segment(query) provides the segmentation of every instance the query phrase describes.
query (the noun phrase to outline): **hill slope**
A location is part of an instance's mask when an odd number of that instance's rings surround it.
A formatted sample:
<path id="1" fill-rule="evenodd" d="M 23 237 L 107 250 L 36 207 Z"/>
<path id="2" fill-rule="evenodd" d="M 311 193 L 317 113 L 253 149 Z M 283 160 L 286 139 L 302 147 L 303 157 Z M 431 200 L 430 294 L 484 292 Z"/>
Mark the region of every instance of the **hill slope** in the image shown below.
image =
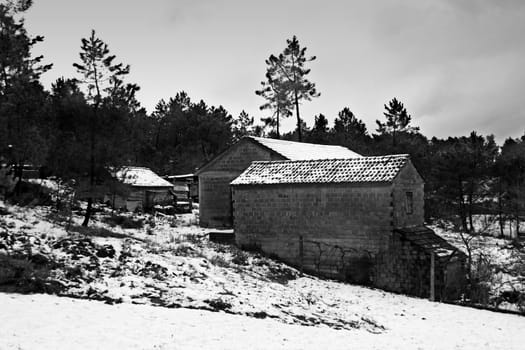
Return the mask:
<path id="1" fill-rule="evenodd" d="M 194 225 L 195 219 L 192 215 L 180 216 L 176 219 L 160 216 L 110 216 L 103 212 L 97 215 L 90 229 L 79 227 L 80 217 L 64 218 L 50 207 L 21 208 L 0 203 L 0 290 L 7 292 L 43 292 L 77 298 L 73 299 L 42 295 L 0 294 L 0 325 L 0 348 L 157 348 L 161 349 L 212 348 L 318 348 L 323 344 L 330 344 L 336 348 L 344 348 L 353 343 L 358 348 L 462 348 L 519 349 L 525 340 L 521 330 L 525 329 L 525 318 L 441 304 L 380 291 L 301 275 L 294 269 L 256 253 L 243 252 L 234 247 L 208 242 L 206 231 Z"/>
<path id="2" fill-rule="evenodd" d="M 348 293 L 360 292 L 362 297 L 359 302 L 366 304 L 370 315 L 377 315 L 388 328 L 378 335 L 361 329 L 347 330 L 337 330 L 327 327 L 309 327 L 285 324 L 274 319 L 258 319 L 251 317 L 199 310 L 177 309 L 128 304 L 108 305 L 98 301 L 82 300 L 45 295 L 0 294 L 0 304 L 2 308 L 0 315 L 0 349 L 7 349 L 192 349 L 318 349 L 322 348 L 339 349 L 413 349 L 514 350 L 523 349 L 524 340 L 525 318 L 516 316 L 429 302 L 375 291 L 350 287 Z"/>

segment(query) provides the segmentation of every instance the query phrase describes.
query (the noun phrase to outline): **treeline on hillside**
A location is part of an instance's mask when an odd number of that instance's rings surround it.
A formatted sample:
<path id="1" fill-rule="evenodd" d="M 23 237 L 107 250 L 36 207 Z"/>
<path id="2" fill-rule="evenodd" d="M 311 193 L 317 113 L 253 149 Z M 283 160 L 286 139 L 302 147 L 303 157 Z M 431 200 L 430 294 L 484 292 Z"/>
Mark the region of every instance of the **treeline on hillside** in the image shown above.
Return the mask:
<path id="1" fill-rule="evenodd" d="M 377 121 L 378 127 L 375 133 L 369 133 L 364 123 L 356 117 L 348 108 L 344 108 L 335 119 L 333 127 L 329 127 L 326 117 L 322 114 L 315 117 L 315 125 L 310 129 L 303 124 L 303 134 L 306 142 L 339 145 L 347 147 L 363 155 L 378 155 L 402 153 L 410 154 L 411 159 L 425 181 L 425 212 L 427 220 L 441 218 L 454 221 L 463 232 L 475 232 L 475 214 L 489 214 L 497 221 L 501 235 L 515 236 L 519 231 L 521 221 L 525 221 L 525 135 L 518 139 L 508 138 L 502 146 L 497 145 L 492 135 L 484 136 L 473 131 L 467 136 L 429 139 L 420 133 L 418 128 L 411 125 L 411 118 L 402 103 L 395 98 L 385 106 L 384 121 Z M 284 139 L 295 140 L 295 132 L 283 135 Z"/>
<path id="2" fill-rule="evenodd" d="M 146 166 L 162 175 L 192 172 L 245 135 L 266 136 L 306 142 L 341 145 L 364 155 L 408 153 L 426 182 L 426 211 L 428 218 L 458 218 L 458 227 L 467 232 L 474 228 L 473 216 L 478 213 L 491 213 L 500 220 L 502 230 L 511 221 L 516 232 L 525 216 L 525 136 L 519 139 L 508 139 L 501 147 L 496 144 L 493 137 L 480 135 L 474 132 L 467 136 L 444 139 L 428 139 L 414 126 L 404 104 L 395 98 L 385 104 L 385 111 L 374 132 L 369 132 L 365 124 L 347 108 L 341 109 L 331 127 L 323 114 L 316 116 L 314 125 L 310 127 L 300 118 L 299 103 L 320 96 L 314 84 L 305 78 L 309 71 L 304 65 L 316 58 L 306 56 L 296 37 L 288 41 L 283 53 L 271 56 L 267 61 L 266 79 L 256 93 L 267 101 L 260 108 L 273 114 L 261 120 L 263 125 L 254 125 L 254 118 L 243 112 L 235 118 L 221 106 L 210 106 L 204 101 L 194 101 L 183 91 L 168 99 L 159 101 L 152 113 L 147 113 L 135 96 L 140 86 L 126 81 L 131 67 L 119 62 L 106 43 L 93 32 L 80 41 L 79 59 L 71 64 L 78 70 L 76 76 L 58 78 L 47 91 L 40 82 L 41 75 L 53 67 L 41 56 L 32 56 L 33 47 L 43 40 L 41 36 L 29 37 L 20 16 L 31 6 L 31 1 L 23 0 L 0 4 L 0 154 L 3 164 L 12 164 L 17 178 L 21 178 L 23 165 L 29 164 L 41 167 L 43 175 L 52 175 L 65 180 L 87 178 L 92 186 L 107 168 L 128 165 Z M 291 116 L 295 110 L 298 129 L 282 135 L 279 129 L 281 119 Z M 5 165 L 0 171 L 0 192 L 5 192 L 7 175 Z"/>

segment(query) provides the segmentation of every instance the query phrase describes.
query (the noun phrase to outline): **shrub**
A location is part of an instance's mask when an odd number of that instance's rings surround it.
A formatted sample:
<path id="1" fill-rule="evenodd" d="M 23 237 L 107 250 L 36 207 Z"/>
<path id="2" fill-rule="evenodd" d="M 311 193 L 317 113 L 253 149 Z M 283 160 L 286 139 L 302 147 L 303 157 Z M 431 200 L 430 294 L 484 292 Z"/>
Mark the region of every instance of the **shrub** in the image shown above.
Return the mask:
<path id="1" fill-rule="evenodd" d="M 230 262 L 225 259 L 222 255 L 215 255 L 210 259 L 209 260 L 211 264 L 221 267 L 229 267 L 231 266 Z"/>
<path id="2" fill-rule="evenodd" d="M 139 229 L 143 227 L 145 222 L 141 219 L 135 219 L 131 217 L 124 215 L 112 215 L 112 216 L 105 218 L 104 221 L 106 223 L 113 227 L 117 225 L 125 229 Z"/>
<path id="3" fill-rule="evenodd" d="M 248 254 L 240 250 L 236 250 L 238 251 L 235 251 L 232 261 L 234 264 L 241 265 L 245 266 L 248 265 Z"/>
<path id="4" fill-rule="evenodd" d="M 169 243 L 175 244 L 179 244 L 182 243 L 183 240 L 181 236 L 179 235 L 175 235 L 171 233 L 169 235 L 169 240 L 168 238 Z"/>
<path id="5" fill-rule="evenodd" d="M 174 216 L 169 222 L 170 227 L 174 228 L 178 226 L 179 226 L 179 224 L 178 220 L 176 216 Z"/>
<path id="6" fill-rule="evenodd" d="M 191 245 L 185 244 L 180 244 L 176 246 L 172 251 L 173 254 L 179 256 L 188 256 L 195 252 L 195 250 Z"/>
<path id="7" fill-rule="evenodd" d="M 217 299 L 212 299 L 204 300 L 204 302 L 207 302 L 213 309 L 217 310 L 221 310 L 226 311 L 232 308 L 232 305 L 228 302 L 220 298 L 215 298 Z"/>
<path id="8" fill-rule="evenodd" d="M 155 217 L 151 216 L 147 221 L 147 223 L 150 227 L 151 228 L 155 228 L 156 226 Z"/>
<path id="9" fill-rule="evenodd" d="M 202 239 L 202 236 L 195 234 L 189 234 L 185 236 L 185 237 L 187 241 L 193 244 L 196 244 L 201 243 Z"/>
<path id="10" fill-rule="evenodd" d="M 40 184 L 26 182 L 23 181 L 18 184 L 18 189 L 10 195 L 10 200 L 13 202 L 21 206 L 48 205 L 52 203 L 51 197 Z"/>
<path id="11" fill-rule="evenodd" d="M 9 286 L 13 291 L 25 293 L 57 293 L 62 289 L 62 285 L 49 279 L 51 271 L 49 264 L 35 263 L 28 259 L 22 257 L 18 258 L 6 256 L 0 256 L 0 285 Z"/>
<path id="12" fill-rule="evenodd" d="M 268 267 L 268 272 L 267 277 L 271 280 L 275 282 L 283 284 L 287 284 L 291 280 L 298 279 L 299 275 L 298 271 L 283 264 L 276 264 L 270 263 Z"/>

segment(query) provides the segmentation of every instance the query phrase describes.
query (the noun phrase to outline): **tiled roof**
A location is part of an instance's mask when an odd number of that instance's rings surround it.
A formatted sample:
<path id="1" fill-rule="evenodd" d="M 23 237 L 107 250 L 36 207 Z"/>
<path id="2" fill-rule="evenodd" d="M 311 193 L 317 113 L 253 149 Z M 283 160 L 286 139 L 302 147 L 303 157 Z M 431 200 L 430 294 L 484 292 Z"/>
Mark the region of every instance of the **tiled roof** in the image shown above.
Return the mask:
<path id="1" fill-rule="evenodd" d="M 143 187 L 173 187 L 173 184 L 163 179 L 151 170 L 149 168 L 141 167 L 123 167 L 118 170 L 115 174 L 116 178 L 124 183 L 132 186 Z"/>
<path id="2" fill-rule="evenodd" d="M 405 154 L 400 155 L 393 155 L 373 157 L 365 157 L 345 159 L 324 159 L 320 160 L 253 162 L 243 173 L 232 182 L 232 185 L 261 184 L 287 184 L 310 183 L 359 183 L 382 182 L 392 182 L 400 170 L 409 161 L 409 156 Z"/>
<path id="3" fill-rule="evenodd" d="M 439 259 L 447 258 L 454 254 L 465 256 L 464 254 L 455 247 L 439 236 L 432 230 L 425 226 L 417 226 L 415 227 L 400 228 L 395 230 L 396 232 L 401 234 L 404 238 L 428 252 L 433 252 Z"/>
<path id="4" fill-rule="evenodd" d="M 288 160 L 301 160 L 324 159 L 337 159 L 363 157 L 361 155 L 348 149 L 348 148 L 341 146 L 316 144 L 288 141 L 268 138 L 248 137 L 252 140 L 278 153 Z"/>

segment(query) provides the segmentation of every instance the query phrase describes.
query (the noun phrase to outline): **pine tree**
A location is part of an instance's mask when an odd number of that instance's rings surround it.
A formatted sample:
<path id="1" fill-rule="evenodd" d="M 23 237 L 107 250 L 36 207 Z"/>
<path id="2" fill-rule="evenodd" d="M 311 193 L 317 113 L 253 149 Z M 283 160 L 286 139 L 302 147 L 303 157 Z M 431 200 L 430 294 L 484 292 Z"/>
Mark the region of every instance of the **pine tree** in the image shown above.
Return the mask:
<path id="1" fill-rule="evenodd" d="M 286 118 L 292 115 L 291 111 L 293 107 L 291 100 L 287 95 L 289 94 L 286 87 L 283 77 L 278 76 L 275 71 L 280 68 L 268 58 L 265 62 L 268 66 L 266 76 L 266 81 L 261 81 L 262 89 L 254 91 L 256 94 L 266 99 L 266 103 L 260 106 L 260 110 L 270 110 L 273 112 L 271 116 L 261 119 L 267 128 L 269 126 L 274 128 L 278 139 L 280 136 L 280 123 L 282 118 Z"/>
<path id="2" fill-rule="evenodd" d="M 88 98 L 92 103 L 95 109 L 99 108 L 102 101 L 103 95 L 112 92 L 115 86 L 120 84 L 122 76 L 129 74 L 130 68 L 129 64 L 125 66 L 121 63 L 115 64 L 113 62 L 116 56 L 110 54 L 109 49 L 107 44 L 97 37 L 93 29 L 91 35 L 88 39 L 84 38 L 82 40 L 81 51 L 79 55 L 82 63 L 74 63 L 73 65 L 82 76 L 81 82 L 87 84 L 88 92 Z"/>
<path id="3" fill-rule="evenodd" d="M 347 107 L 346 107 L 338 113 L 338 115 L 334 121 L 334 133 L 343 135 L 345 139 L 350 139 L 367 135 L 367 129 L 365 124 L 361 120 L 357 118 L 351 110 Z"/>
<path id="4" fill-rule="evenodd" d="M 518 139 L 509 138 L 505 141 L 497 160 L 495 169 L 499 184 L 498 195 L 500 218 L 500 226 L 501 234 L 503 235 L 504 220 L 508 218 L 515 221 L 515 233 L 518 234 L 520 229 L 520 218 L 525 217 L 525 135 Z M 512 225 L 509 225 L 509 229 L 512 230 Z"/>
<path id="5" fill-rule="evenodd" d="M 50 108 L 53 119 L 52 129 L 54 134 L 50 146 L 51 148 L 46 161 L 46 169 L 52 174 L 59 177 L 63 180 L 77 179 L 79 174 L 85 173 L 86 169 L 86 164 L 89 164 L 89 154 L 85 150 L 85 145 L 89 144 L 89 135 L 85 132 L 90 129 L 91 113 L 91 109 L 87 102 L 76 81 L 72 79 L 59 78 L 51 87 L 50 98 Z"/>
<path id="6" fill-rule="evenodd" d="M 417 127 L 413 127 L 409 125 L 411 121 L 411 117 L 408 113 L 402 102 L 399 101 L 395 98 L 388 103 L 388 105 L 384 105 L 386 112 L 383 113 L 386 118 L 386 122 L 383 123 L 378 120 L 376 120 L 378 127 L 377 131 L 382 134 L 392 134 L 392 144 L 395 148 L 397 145 L 397 135 L 401 132 L 405 132 L 409 133 L 418 131 L 420 129 Z"/>
<path id="7" fill-rule="evenodd" d="M 103 121 L 100 117 L 102 104 L 105 97 L 108 98 L 109 106 L 114 107 L 111 103 L 113 98 L 118 98 L 117 93 L 123 93 L 123 95 L 128 95 L 128 100 L 133 100 L 134 94 L 138 89 L 138 87 L 129 85 L 125 87 L 122 82 L 122 77 L 128 74 L 130 70 L 129 64 L 125 66 L 121 63 L 114 63 L 115 56 L 110 54 L 109 49 L 107 44 L 97 37 L 93 29 L 91 35 L 88 39 L 83 38 L 82 41 L 80 56 L 81 63 L 72 64 L 83 78 L 79 81 L 87 85 L 87 97 L 92 107 L 92 116 L 89 131 L 89 153 L 90 157 L 89 166 L 89 179 L 91 190 L 95 185 L 96 174 L 104 171 L 105 164 L 101 159 L 97 159 L 97 144 L 101 138 L 97 137 L 100 130 L 102 130 Z M 88 203 L 84 220 L 82 224 L 84 227 L 88 225 L 91 213 L 93 201 L 93 196 L 88 197 Z M 115 164 L 108 164 L 114 167 Z"/>
<path id="8" fill-rule="evenodd" d="M 249 136 L 254 134 L 253 126 L 254 122 L 254 118 L 249 116 L 243 109 L 240 114 L 233 122 L 233 140 L 236 141 L 240 140 L 243 136 Z"/>
<path id="9" fill-rule="evenodd" d="M 36 44 L 43 41 L 43 36 L 30 37 L 25 28 L 23 19 L 16 19 L 14 14 L 19 14 L 27 10 L 31 5 L 31 1 L 25 0 L 9 1 L 0 5 L 0 126 L 0 153 L 8 150 L 9 162 L 15 165 L 16 176 L 20 181 L 22 174 L 22 164 L 26 163 L 41 164 L 46 155 L 46 150 L 48 146 L 46 118 L 46 94 L 39 80 L 40 76 L 51 68 L 53 64 L 42 64 L 43 56 L 32 57 L 31 51 Z"/>
<path id="10" fill-rule="evenodd" d="M 287 93 L 282 93 L 288 100 L 294 103 L 297 121 L 297 133 L 299 142 L 302 142 L 302 129 L 299 108 L 300 101 L 304 100 L 309 101 L 315 97 L 319 97 L 320 93 L 316 91 L 315 83 L 310 82 L 306 77 L 310 72 L 310 69 L 306 68 L 306 63 L 310 62 L 316 59 L 315 55 L 307 58 L 306 53 L 307 47 L 301 47 L 296 36 L 291 39 L 287 39 L 287 46 L 279 56 L 271 55 L 267 62 L 272 69 L 269 71 L 271 80 L 279 83 L 280 88 Z"/>
<path id="11" fill-rule="evenodd" d="M 314 125 L 312 129 L 309 134 L 308 141 L 314 143 L 325 144 L 329 143 L 330 133 L 329 135 L 328 121 L 326 117 L 322 114 L 317 115 L 319 116 L 315 116 L 315 120 Z"/>
<path id="12" fill-rule="evenodd" d="M 344 107 L 338 114 L 334 121 L 334 126 L 331 132 L 333 135 L 334 142 L 349 148 L 355 151 L 360 152 L 366 151 L 369 148 L 370 138 L 368 134 L 366 126 L 362 120 L 358 119 L 348 107 Z"/>
<path id="13" fill-rule="evenodd" d="M 159 172 L 168 173 L 193 172 L 197 167 L 202 165 L 221 152 L 233 142 L 233 133 L 235 129 L 232 116 L 221 106 L 217 107 L 209 106 L 202 100 L 197 103 L 192 102 L 185 92 L 180 92 L 174 98 L 170 98 L 168 102 L 161 101 L 153 114 L 149 119 L 152 125 L 150 138 L 151 152 L 144 153 L 144 157 L 141 161 Z M 157 143 L 156 141 L 157 135 L 160 135 Z M 243 123 L 248 121 L 243 119 Z"/>

